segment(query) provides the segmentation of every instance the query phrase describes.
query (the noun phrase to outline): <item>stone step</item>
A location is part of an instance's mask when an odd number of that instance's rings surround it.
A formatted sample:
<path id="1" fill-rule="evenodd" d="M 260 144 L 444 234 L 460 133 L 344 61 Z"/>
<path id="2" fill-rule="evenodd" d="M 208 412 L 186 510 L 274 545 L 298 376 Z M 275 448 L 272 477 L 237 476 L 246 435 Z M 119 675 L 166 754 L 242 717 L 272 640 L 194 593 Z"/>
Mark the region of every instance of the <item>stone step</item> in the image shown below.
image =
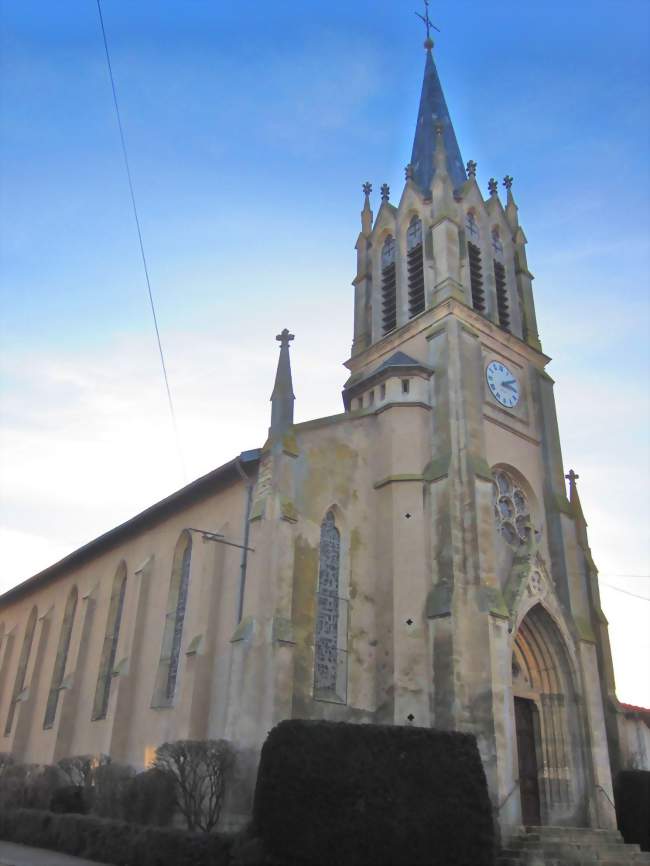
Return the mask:
<path id="1" fill-rule="evenodd" d="M 567 860 L 543 853 L 530 852 L 530 856 L 520 854 L 516 857 L 500 856 L 497 860 L 497 866 L 643 866 L 650 863 L 650 859 L 644 854 L 629 853 L 622 851 L 614 858 L 601 859 L 597 854 L 574 859 Z"/>
<path id="2" fill-rule="evenodd" d="M 497 859 L 497 866 L 650 866 L 650 853 L 641 851 L 637 844 L 626 844 L 618 831 L 587 828 L 557 827 L 527 827 L 522 835 L 513 839 L 501 850 Z"/>
<path id="3" fill-rule="evenodd" d="M 613 841 L 622 841 L 622 837 L 619 831 L 615 830 L 611 830 L 588 828 L 578 828 L 554 826 L 548 826 L 544 827 L 528 827 L 524 836 L 519 838 L 530 838 L 535 837 L 541 839 L 567 839 L 572 841 L 589 840 L 593 840 L 599 842 L 606 839 Z"/>
<path id="4" fill-rule="evenodd" d="M 641 853 L 639 845 L 625 845 L 621 843 L 612 844 L 608 842 L 597 843 L 557 841 L 546 841 L 540 842 L 532 842 L 524 841 L 517 845 L 511 845 L 506 850 L 513 855 L 530 851 L 537 852 L 543 852 L 550 856 L 580 858 L 580 856 L 588 856 L 592 854 L 598 854 L 601 859 L 620 856 L 623 851 L 627 854 Z"/>

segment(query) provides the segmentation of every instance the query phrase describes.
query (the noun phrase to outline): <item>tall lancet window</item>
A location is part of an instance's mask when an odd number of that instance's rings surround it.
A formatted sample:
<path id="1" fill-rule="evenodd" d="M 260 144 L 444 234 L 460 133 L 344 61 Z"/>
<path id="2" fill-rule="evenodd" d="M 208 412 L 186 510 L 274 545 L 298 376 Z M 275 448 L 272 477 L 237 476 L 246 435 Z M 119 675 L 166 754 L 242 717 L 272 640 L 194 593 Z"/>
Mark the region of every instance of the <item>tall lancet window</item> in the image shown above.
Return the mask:
<path id="1" fill-rule="evenodd" d="M 15 681 L 4 732 L 5 736 L 9 735 L 11 732 L 17 704 L 24 689 L 27 669 L 31 652 L 37 620 L 37 608 L 33 607 L 30 613 L 27 623 L 17 669 Z"/>
<path id="2" fill-rule="evenodd" d="M 329 510 L 321 526 L 320 543 L 320 552 L 315 643 L 314 695 L 316 699 L 345 703 L 347 699 L 347 600 L 340 598 L 340 572 L 341 550 L 340 533 L 336 526 L 334 513 Z"/>
<path id="3" fill-rule="evenodd" d="M 510 330 L 510 316 L 508 296 L 506 284 L 506 273 L 504 265 L 495 259 L 494 262 L 494 270 L 496 290 L 498 318 L 500 326 L 506 330 Z"/>
<path id="4" fill-rule="evenodd" d="M 184 532 L 177 545 L 174 557 L 162 643 L 161 654 L 152 704 L 155 707 L 172 706 L 177 684 L 181 643 L 188 596 L 192 546 L 191 537 L 188 532 Z"/>
<path id="5" fill-rule="evenodd" d="M 382 296 L 382 334 L 387 334 L 396 328 L 397 320 L 396 274 L 395 253 L 395 239 L 389 235 L 383 244 L 381 256 Z"/>
<path id="6" fill-rule="evenodd" d="M 73 587 L 68 596 L 59 638 L 50 688 L 46 708 L 43 726 L 46 729 L 53 727 L 61 688 L 63 683 L 78 598 L 77 588 Z"/>
<path id="7" fill-rule="evenodd" d="M 415 215 L 411 220 L 407 233 L 407 260 L 408 278 L 409 316 L 412 318 L 422 312 L 425 307 L 424 272 L 423 265 L 423 254 L 422 221 Z"/>
<path id="8" fill-rule="evenodd" d="M 472 304 L 473 308 L 480 312 L 485 312 L 486 309 L 480 248 L 478 244 L 480 236 L 480 231 L 476 221 L 474 209 L 470 209 L 467 214 L 465 224 L 467 240 L 468 255 L 470 275 L 470 283 L 472 298 Z"/>
<path id="9" fill-rule="evenodd" d="M 113 582 L 107 620 L 94 701 L 92 719 L 96 720 L 105 718 L 107 713 L 120 629 L 126 586 L 127 576 L 126 565 L 122 562 L 117 570 Z"/>

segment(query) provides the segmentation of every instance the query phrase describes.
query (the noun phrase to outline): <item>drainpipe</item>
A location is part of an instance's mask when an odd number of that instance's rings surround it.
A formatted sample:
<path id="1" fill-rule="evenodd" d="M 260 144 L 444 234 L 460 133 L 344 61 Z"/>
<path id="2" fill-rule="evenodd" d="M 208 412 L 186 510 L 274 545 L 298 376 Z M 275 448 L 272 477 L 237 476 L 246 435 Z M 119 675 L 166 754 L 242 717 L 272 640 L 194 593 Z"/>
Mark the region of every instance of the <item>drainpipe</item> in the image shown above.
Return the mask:
<path id="1" fill-rule="evenodd" d="M 243 535 L 243 548 L 241 553 L 240 568 L 240 578 L 237 613 L 237 625 L 241 622 L 243 614 L 244 599 L 246 578 L 248 551 L 250 528 L 250 516 L 252 505 L 253 491 L 254 485 L 250 478 L 243 469 L 239 456 L 234 464 L 236 468 L 247 488 Z"/>

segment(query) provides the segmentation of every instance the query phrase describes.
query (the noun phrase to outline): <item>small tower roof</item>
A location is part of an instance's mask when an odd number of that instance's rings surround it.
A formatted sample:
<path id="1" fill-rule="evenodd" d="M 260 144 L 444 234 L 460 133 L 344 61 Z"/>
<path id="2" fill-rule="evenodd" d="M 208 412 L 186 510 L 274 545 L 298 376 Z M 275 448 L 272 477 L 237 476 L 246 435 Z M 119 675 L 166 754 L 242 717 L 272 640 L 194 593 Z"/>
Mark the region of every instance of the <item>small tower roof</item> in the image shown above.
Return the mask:
<path id="1" fill-rule="evenodd" d="M 431 188 L 434 172 L 434 156 L 436 141 L 435 129 L 438 123 L 442 124 L 444 142 L 447 155 L 447 170 L 455 190 L 465 183 L 467 178 L 462 158 L 442 88 L 428 39 L 426 46 L 426 58 L 422 91 L 411 159 L 413 170 L 413 178 L 423 191 L 427 191 Z"/>

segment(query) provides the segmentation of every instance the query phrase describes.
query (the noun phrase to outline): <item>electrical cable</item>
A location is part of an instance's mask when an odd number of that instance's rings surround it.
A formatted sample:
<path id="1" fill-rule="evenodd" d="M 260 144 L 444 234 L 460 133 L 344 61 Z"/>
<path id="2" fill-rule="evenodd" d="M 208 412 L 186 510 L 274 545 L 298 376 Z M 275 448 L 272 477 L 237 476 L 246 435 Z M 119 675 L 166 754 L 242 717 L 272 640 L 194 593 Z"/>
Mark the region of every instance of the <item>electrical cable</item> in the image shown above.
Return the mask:
<path id="1" fill-rule="evenodd" d="M 604 581 L 600 581 L 600 584 L 613 590 L 638 599 L 650 602 L 650 598 L 629 591 L 615 586 Z"/>
<path id="2" fill-rule="evenodd" d="M 106 33 L 100 0 L 96 0 L 105 52 L 122 151 L 128 182 L 144 272 L 161 364 L 175 438 L 183 480 L 186 481 L 186 473 L 174 408 L 167 372 L 148 269 L 134 190 L 119 106 Z"/>

